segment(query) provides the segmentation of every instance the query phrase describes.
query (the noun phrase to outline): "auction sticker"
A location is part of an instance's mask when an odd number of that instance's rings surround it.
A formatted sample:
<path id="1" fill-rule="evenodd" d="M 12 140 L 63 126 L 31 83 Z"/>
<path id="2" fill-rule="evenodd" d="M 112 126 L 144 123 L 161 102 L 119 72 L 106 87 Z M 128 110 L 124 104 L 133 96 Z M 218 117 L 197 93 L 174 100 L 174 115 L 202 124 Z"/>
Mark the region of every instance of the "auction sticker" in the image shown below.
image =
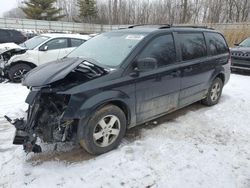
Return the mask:
<path id="1" fill-rule="evenodd" d="M 126 39 L 131 40 L 141 40 L 145 37 L 142 35 L 128 35 L 126 38 Z"/>

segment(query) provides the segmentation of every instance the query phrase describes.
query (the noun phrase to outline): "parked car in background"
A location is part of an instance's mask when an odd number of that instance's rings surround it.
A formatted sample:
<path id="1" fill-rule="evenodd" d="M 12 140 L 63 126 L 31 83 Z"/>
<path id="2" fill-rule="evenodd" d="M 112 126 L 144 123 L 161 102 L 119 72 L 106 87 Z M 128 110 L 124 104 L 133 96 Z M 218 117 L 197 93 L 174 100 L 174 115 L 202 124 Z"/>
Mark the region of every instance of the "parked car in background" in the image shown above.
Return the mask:
<path id="1" fill-rule="evenodd" d="M 13 43 L 11 42 L 18 44 L 25 42 L 28 38 L 21 32 L 16 30 L 4 29 L 0 29 L 0 43 Z"/>
<path id="2" fill-rule="evenodd" d="M 26 35 L 28 39 L 30 39 L 38 35 L 39 34 L 28 32 L 27 31 Z"/>
<path id="3" fill-rule="evenodd" d="M 19 54 L 22 54 L 26 52 L 26 49 L 14 43 L 2 43 L 4 44 L 0 44 L 0 76 L 2 81 L 2 79 L 5 80 L 3 78 L 7 76 L 4 71 L 3 68 L 4 66 L 12 56 Z"/>
<path id="4" fill-rule="evenodd" d="M 23 77 L 27 72 L 36 67 L 45 63 L 56 60 L 62 58 L 68 54 L 74 49 L 82 44 L 91 37 L 87 35 L 73 34 L 41 34 L 43 35 L 36 36 L 26 41 L 19 46 L 26 49 L 22 54 L 15 55 L 11 57 L 8 61 L 1 65 L 2 74 L 8 77 L 11 81 L 16 82 L 20 82 Z"/>
<path id="5" fill-rule="evenodd" d="M 231 67 L 232 71 L 246 71 L 250 72 L 250 37 L 248 38 L 247 38 L 238 44 L 235 44 L 236 47 L 232 48 L 231 49 L 231 54 L 232 62 Z"/>
<path id="6" fill-rule="evenodd" d="M 22 83 L 31 89 L 26 101 L 29 105 L 27 120 L 20 119 L 13 122 L 6 117 L 17 129 L 13 144 L 23 145 L 26 152 L 41 152 L 40 146 L 36 145 L 37 135 L 45 142 L 62 142 L 75 140 L 91 154 L 101 154 L 109 151 L 117 147 L 121 141 L 127 129 L 146 122 L 201 100 L 206 105 L 211 106 L 218 103 L 224 86 L 228 81 L 230 76 L 230 56 L 228 46 L 222 34 L 214 30 L 201 28 L 177 27 L 167 25 L 146 27 L 132 26 L 128 28 L 101 34 L 86 42 L 69 54 L 66 58 L 40 66 L 27 73 Z"/>

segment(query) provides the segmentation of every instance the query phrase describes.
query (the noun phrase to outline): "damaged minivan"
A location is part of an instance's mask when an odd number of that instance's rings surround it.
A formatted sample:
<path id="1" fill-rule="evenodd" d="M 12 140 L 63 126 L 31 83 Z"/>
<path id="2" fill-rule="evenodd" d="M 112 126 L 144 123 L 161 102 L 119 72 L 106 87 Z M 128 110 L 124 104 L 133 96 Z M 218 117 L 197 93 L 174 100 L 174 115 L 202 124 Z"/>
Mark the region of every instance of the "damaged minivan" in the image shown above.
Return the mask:
<path id="1" fill-rule="evenodd" d="M 230 58 L 228 46 L 222 34 L 211 29 L 161 25 L 159 26 L 132 26 L 126 29 L 122 29 L 101 34 L 91 39 L 72 52 L 66 57 L 60 60 L 40 66 L 27 73 L 23 81 L 23 85 L 31 89 L 26 101 L 29 105 L 27 116 L 20 119 L 12 120 L 6 117 L 16 128 L 16 133 L 14 139 L 14 144 L 23 145 L 25 152 L 41 152 L 41 148 L 36 142 L 38 137 L 45 142 L 57 142 L 76 141 L 91 154 L 101 154 L 109 151 L 117 147 L 124 136 L 127 129 L 146 122 L 201 100 L 203 104 L 210 106 L 217 104 L 221 96 L 223 86 L 228 82 L 230 74 Z"/>

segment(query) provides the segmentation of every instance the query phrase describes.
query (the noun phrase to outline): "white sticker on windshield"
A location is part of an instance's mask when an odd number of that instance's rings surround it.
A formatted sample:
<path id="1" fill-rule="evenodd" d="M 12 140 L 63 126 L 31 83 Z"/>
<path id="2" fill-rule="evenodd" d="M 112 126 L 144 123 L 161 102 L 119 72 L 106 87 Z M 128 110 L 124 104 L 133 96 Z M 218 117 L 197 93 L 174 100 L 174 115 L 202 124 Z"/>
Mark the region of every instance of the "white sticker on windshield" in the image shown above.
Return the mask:
<path id="1" fill-rule="evenodd" d="M 142 35 L 128 35 L 126 38 L 126 39 L 131 40 L 141 40 L 145 37 Z"/>

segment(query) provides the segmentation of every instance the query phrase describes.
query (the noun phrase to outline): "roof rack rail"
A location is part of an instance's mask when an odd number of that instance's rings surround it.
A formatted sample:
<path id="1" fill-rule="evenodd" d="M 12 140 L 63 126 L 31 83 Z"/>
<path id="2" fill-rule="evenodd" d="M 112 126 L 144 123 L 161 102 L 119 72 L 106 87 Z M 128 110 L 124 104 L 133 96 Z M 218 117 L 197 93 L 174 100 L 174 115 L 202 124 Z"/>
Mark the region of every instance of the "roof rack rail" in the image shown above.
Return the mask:
<path id="1" fill-rule="evenodd" d="M 131 25 L 127 27 L 127 28 L 131 29 L 132 28 L 143 26 L 158 26 L 158 29 L 164 29 L 173 27 L 178 28 L 182 28 L 180 27 L 187 28 L 198 28 L 209 29 L 214 30 L 214 28 L 211 28 L 207 26 L 191 25 L 180 25 L 164 24 L 138 24 L 134 25 Z"/>
<path id="2" fill-rule="evenodd" d="M 172 25 L 172 27 L 182 27 L 186 28 L 184 27 L 189 28 L 198 28 L 209 29 L 213 30 L 215 29 L 207 26 L 190 25 Z"/>
<path id="3" fill-rule="evenodd" d="M 131 28 L 143 26 L 159 26 L 159 29 L 168 28 L 172 27 L 171 26 L 170 24 L 134 24 L 136 25 L 132 25 L 128 26 L 129 30 Z"/>

